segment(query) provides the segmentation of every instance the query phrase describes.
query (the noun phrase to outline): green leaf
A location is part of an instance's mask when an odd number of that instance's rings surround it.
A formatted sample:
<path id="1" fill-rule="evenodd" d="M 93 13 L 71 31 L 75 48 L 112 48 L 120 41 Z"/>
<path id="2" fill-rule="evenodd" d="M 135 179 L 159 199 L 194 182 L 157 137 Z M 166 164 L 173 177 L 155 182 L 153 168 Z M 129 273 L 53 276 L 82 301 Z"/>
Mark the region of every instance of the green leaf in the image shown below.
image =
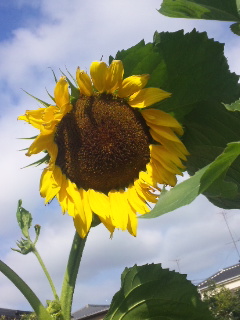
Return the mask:
<path id="1" fill-rule="evenodd" d="M 231 25 L 230 28 L 233 33 L 239 36 L 240 36 L 240 23 L 235 23 Z"/>
<path id="2" fill-rule="evenodd" d="M 220 186 L 223 184 L 225 187 L 229 184 L 224 181 L 226 172 L 234 161 L 240 154 L 240 142 L 233 142 L 228 144 L 228 145 L 222 154 L 216 158 L 216 160 L 206 166 L 197 172 L 190 178 L 184 181 L 173 188 L 169 191 L 161 195 L 158 202 L 150 213 L 140 217 L 143 218 L 154 218 L 183 206 L 190 204 L 198 195 L 206 191 L 210 191 L 213 186 Z M 237 191 L 237 187 L 234 183 L 229 183 L 230 187 L 221 191 L 229 197 L 229 193 L 235 192 L 231 196 L 237 196 L 239 202 L 239 194 Z"/>
<path id="3" fill-rule="evenodd" d="M 163 0 L 161 7 L 158 11 L 162 14 L 171 17 L 181 18 L 204 19 L 216 20 L 227 21 L 240 21 L 240 19 L 236 2 L 237 0 L 220 0 L 222 1 L 216 0 Z"/>
<path id="4" fill-rule="evenodd" d="M 201 301 L 197 289 L 191 282 L 186 279 L 186 276 L 167 269 L 163 269 L 160 264 L 150 264 L 152 265 L 136 266 L 130 268 L 126 268 L 122 274 L 121 279 L 121 288 L 114 296 L 108 313 L 103 320 L 117 320 L 121 319 L 128 320 L 154 319 L 171 320 L 211 320 L 213 319 L 205 303 Z"/>
<path id="5" fill-rule="evenodd" d="M 183 137 L 183 141 L 190 153 L 190 155 L 186 164 L 188 173 L 192 175 L 196 172 L 210 163 L 223 152 L 227 144 L 232 141 L 239 141 L 240 133 L 240 112 L 229 112 L 222 104 L 213 102 L 206 102 L 201 104 L 185 117 L 184 121 L 185 129 L 185 133 Z M 211 202 L 219 207 L 227 209 L 240 208 L 240 162 L 238 157 L 231 165 L 225 175 L 224 180 L 222 178 L 220 181 L 216 180 L 208 190 L 204 193 Z"/>
<path id="6" fill-rule="evenodd" d="M 229 105 L 230 104 L 224 104 L 224 106 L 225 106 L 227 110 L 232 111 L 240 111 L 240 99 L 236 101 Z"/>
<path id="7" fill-rule="evenodd" d="M 16 214 L 17 220 L 23 235 L 27 238 L 29 238 L 29 233 L 28 231 L 31 226 L 32 222 L 32 217 L 30 213 L 25 209 L 22 206 L 22 200 L 19 200 L 18 203 L 17 213 Z"/>
<path id="8" fill-rule="evenodd" d="M 173 113 L 176 118 L 183 122 L 185 115 L 198 106 L 196 103 L 206 101 L 217 101 L 229 104 L 238 99 L 240 93 L 238 82 L 239 77 L 235 74 L 230 72 L 223 50 L 224 45 L 207 38 L 207 33 L 199 33 L 194 30 L 184 35 L 183 31 L 171 33 L 155 33 L 153 43 L 146 44 L 142 41 L 132 48 L 118 52 L 115 58 L 123 61 L 125 73 L 125 77 L 135 74 L 150 74 L 149 87 L 159 87 L 167 91 L 172 93 L 172 97 L 154 105 L 153 107 L 161 109 L 167 112 Z"/>

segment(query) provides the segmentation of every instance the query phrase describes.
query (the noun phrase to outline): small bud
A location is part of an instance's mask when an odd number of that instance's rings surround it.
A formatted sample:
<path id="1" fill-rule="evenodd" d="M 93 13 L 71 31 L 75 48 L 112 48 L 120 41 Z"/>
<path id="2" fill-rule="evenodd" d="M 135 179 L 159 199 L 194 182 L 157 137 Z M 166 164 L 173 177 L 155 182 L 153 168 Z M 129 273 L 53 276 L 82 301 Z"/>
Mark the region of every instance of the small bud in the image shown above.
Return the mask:
<path id="1" fill-rule="evenodd" d="M 16 243 L 20 250 L 16 249 L 14 249 L 12 248 L 13 251 L 16 251 L 24 255 L 28 254 L 28 253 L 33 251 L 34 247 L 31 241 L 32 240 L 27 239 L 23 239 L 22 237 L 21 241 L 17 241 L 17 243 Z"/>

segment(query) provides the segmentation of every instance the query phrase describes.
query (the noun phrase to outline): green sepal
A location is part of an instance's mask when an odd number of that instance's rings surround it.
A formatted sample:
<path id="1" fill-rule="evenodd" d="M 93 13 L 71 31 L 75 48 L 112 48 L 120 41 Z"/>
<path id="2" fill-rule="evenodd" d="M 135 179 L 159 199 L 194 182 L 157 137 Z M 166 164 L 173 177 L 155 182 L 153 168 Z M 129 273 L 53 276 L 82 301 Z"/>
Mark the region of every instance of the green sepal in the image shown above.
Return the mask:
<path id="1" fill-rule="evenodd" d="M 213 320 L 206 303 L 202 302 L 196 287 L 190 281 L 186 279 L 186 275 L 183 275 L 168 269 L 163 269 L 160 264 L 149 264 L 141 266 L 135 266 L 131 268 L 126 268 L 122 274 L 121 279 L 121 288 L 114 296 L 108 312 L 103 320 L 117 320 L 121 319 L 128 320 L 164 319 L 173 320 L 184 320 L 188 319 L 195 320 Z"/>
<path id="2" fill-rule="evenodd" d="M 24 255 L 25 255 L 33 251 L 34 251 L 34 246 L 30 239 L 25 239 L 21 238 L 21 240 L 16 242 L 17 245 L 20 250 L 12 248 L 12 250 L 20 253 Z"/>
<path id="3" fill-rule="evenodd" d="M 55 99 L 48 91 L 47 88 L 45 88 L 48 95 L 51 99 L 52 101 L 53 99 L 54 104 L 55 102 L 56 104 Z"/>
<path id="4" fill-rule="evenodd" d="M 49 107 L 51 105 L 42 100 L 34 96 L 23 89 L 22 89 L 24 92 L 39 102 L 46 107 Z"/>
<path id="5" fill-rule="evenodd" d="M 34 226 L 36 237 L 34 242 L 34 246 L 37 242 L 40 234 L 41 228 L 41 226 L 37 224 L 37 225 Z"/>
<path id="6" fill-rule="evenodd" d="M 75 103 L 78 98 L 79 100 L 80 93 L 79 89 L 75 86 L 69 78 L 70 77 L 67 77 L 65 73 L 60 69 L 60 72 L 65 76 L 68 83 L 70 87 L 71 92 L 70 97 L 70 103 L 73 104 Z M 71 78 L 73 79 L 72 75 Z M 67 71 L 69 74 L 68 70 Z"/>
<path id="7" fill-rule="evenodd" d="M 22 168 L 26 168 L 32 166 L 38 166 L 44 163 L 49 163 L 50 157 L 48 153 L 47 155 L 40 159 Z"/>
<path id="8" fill-rule="evenodd" d="M 59 301 L 55 300 L 48 300 L 46 301 L 48 306 L 46 309 L 49 313 L 51 316 L 53 320 L 63 320 L 63 317 L 61 311 L 61 305 Z"/>
<path id="9" fill-rule="evenodd" d="M 22 200 L 19 200 L 18 203 L 17 211 L 16 215 L 18 223 L 23 235 L 27 238 L 29 238 L 29 231 L 28 231 L 31 226 L 32 222 L 32 217 L 31 213 L 22 207 Z"/>
<path id="10" fill-rule="evenodd" d="M 19 138 L 17 139 L 25 140 L 29 140 L 34 139 L 38 136 L 37 135 L 32 137 Z"/>
<path id="11" fill-rule="evenodd" d="M 56 75 L 54 71 L 50 66 L 49 68 L 51 71 L 53 75 L 55 82 L 56 84 L 58 81 Z"/>
<path id="12" fill-rule="evenodd" d="M 95 227 L 101 223 L 101 221 L 98 216 L 99 215 L 93 214 L 93 217 L 91 227 Z"/>

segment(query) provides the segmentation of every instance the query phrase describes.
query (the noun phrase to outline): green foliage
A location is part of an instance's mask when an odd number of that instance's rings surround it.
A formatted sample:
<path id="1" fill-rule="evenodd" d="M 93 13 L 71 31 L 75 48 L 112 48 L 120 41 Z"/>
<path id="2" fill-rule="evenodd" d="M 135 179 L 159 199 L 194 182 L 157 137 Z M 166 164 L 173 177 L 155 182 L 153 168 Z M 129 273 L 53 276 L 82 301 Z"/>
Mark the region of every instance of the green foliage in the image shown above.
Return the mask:
<path id="1" fill-rule="evenodd" d="M 172 93 L 172 97 L 154 105 L 154 107 L 174 114 L 174 117 L 183 122 L 185 116 L 194 109 L 199 107 L 198 103 L 205 101 L 214 101 L 227 103 L 231 103 L 239 98 L 240 92 L 238 81 L 239 77 L 235 74 L 230 72 L 223 50 L 223 45 L 208 38 L 206 33 L 199 33 L 194 30 L 184 35 L 183 31 L 171 33 L 165 32 L 159 33 L 155 33 L 153 43 L 145 44 L 143 40 L 135 46 L 127 50 L 123 50 L 118 52 L 115 58 L 123 61 L 125 73 L 125 77 L 135 74 L 150 74 L 149 87 L 159 87 L 167 91 Z"/>
<path id="2" fill-rule="evenodd" d="M 32 222 L 32 217 L 30 213 L 25 209 L 22 206 L 22 200 L 19 200 L 18 203 L 17 212 L 16 214 L 18 223 L 23 235 L 27 238 L 29 237 L 29 233 L 28 231 L 31 226 Z"/>
<path id="3" fill-rule="evenodd" d="M 240 111 L 240 99 L 236 101 L 229 105 L 227 104 L 225 104 L 226 109 L 230 111 Z"/>
<path id="4" fill-rule="evenodd" d="M 237 6 L 239 1 L 237 0 L 220 0 L 222 1 L 216 0 L 163 0 L 161 7 L 158 11 L 162 14 L 171 17 L 181 18 L 202 19 L 218 20 L 227 21 L 240 21 L 240 19 Z"/>
<path id="5" fill-rule="evenodd" d="M 20 253 L 25 255 L 35 250 L 35 244 L 37 243 L 39 235 L 40 235 L 41 226 L 39 225 L 35 225 L 34 227 L 36 236 L 34 242 L 31 241 L 29 233 L 29 230 L 32 224 L 32 214 L 22 207 L 22 200 L 18 200 L 18 206 L 16 215 L 19 226 L 23 235 L 26 239 L 22 238 L 20 239 L 22 240 L 17 241 L 17 245 L 19 249 L 12 249 L 12 250 Z"/>
<path id="6" fill-rule="evenodd" d="M 161 264 L 150 264 L 152 265 L 136 266 L 130 268 L 126 268 L 122 274 L 121 279 L 121 288 L 114 296 L 108 313 L 104 319 L 109 320 L 121 319 L 128 320 L 150 319 L 187 320 L 212 320 L 211 315 L 205 303 L 202 302 L 196 288 L 191 282 L 186 279 L 186 276 L 167 269 L 162 269 Z"/>
<path id="7" fill-rule="evenodd" d="M 32 314 L 25 314 L 21 315 L 21 316 L 20 320 L 38 320 L 37 315 L 34 313 L 30 313 Z"/>
<path id="8" fill-rule="evenodd" d="M 238 291 L 233 292 L 228 289 L 224 287 L 216 287 L 216 285 L 212 284 L 209 289 L 204 295 L 204 296 L 203 300 L 207 303 L 211 312 L 214 317 L 214 319 L 223 320 L 239 320 L 240 318 L 240 289 L 236 290 Z"/>
<path id="9" fill-rule="evenodd" d="M 187 163 L 187 169 L 190 175 L 194 174 L 198 169 L 203 167 L 213 161 L 220 153 L 224 152 L 227 143 L 231 141 L 239 141 L 240 133 L 240 128 L 239 124 L 240 120 L 240 113 L 236 112 L 230 112 L 221 104 L 213 102 L 203 103 L 204 104 L 199 103 L 198 107 L 188 114 L 185 120 L 185 133 L 183 139 L 183 141 L 190 153 Z M 213 184 L 210 189 L 206 190 L 205 194 L 212 203 L 224 209 L 240 208 L 240 162 L 238 157 L 232 164 L 229 169 L 225 174 L 224 179 L 221 179 Z"/>

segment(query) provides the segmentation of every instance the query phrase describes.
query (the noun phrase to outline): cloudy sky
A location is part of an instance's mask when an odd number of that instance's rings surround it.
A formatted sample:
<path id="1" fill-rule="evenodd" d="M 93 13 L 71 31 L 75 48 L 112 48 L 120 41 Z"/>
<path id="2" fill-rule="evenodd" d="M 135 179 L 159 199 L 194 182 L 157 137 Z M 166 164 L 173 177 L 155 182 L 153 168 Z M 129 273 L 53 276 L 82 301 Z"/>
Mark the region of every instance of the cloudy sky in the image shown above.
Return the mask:
<path id="1" fill-rule="evenodd" d="M 102 57 L 107 63 L 109 55 L 115 55 L 118 50 L 130 48 L 144 38 L 146 42 L 151 42 L 154 31 L 176 31 L 183 28 L 187 33 L 195 27 L 198 31 L 207 31 L 210 38 L 226 43 L 225 51 L 231 70 L 240 75 L 240 66 L 237 60 L 240 48 L 239 38 L 229 31 L 229 23 L 195 21 L 163 17 L 155 10 L 160 8 L 161 0 L 124 0 L 120 1 L 104 0 L 100 1 L 62 0 L 13 0 L 0 3 L 0 90 L 1 102 L 0 107 L 1 175 L 2 179 L 0 198 L 1 213 L 0 236 L 0 249 L 1 259 L 15 270 L 31 287 L 44 303 L 46 299 L 52 299 L 52 294 L 35 257 L 31 254 L 24 256 L 10 250 L 21 236 L 15 216 L 18 199 L 23 199 L 23 206 L 33 213 L 34 224 L 40 224 L 42 228 L 38 249 L 47 265 L 59 292 L 74 232 L 72 221 L 68 215 L 62 215 L 58 204 L 54 201 L 48 206 L 44 206 L 44 201 L 39 195 L 38 186 L 42 167 L 21 168 L 38 159 L 38 156 L 30 159 L 17 150 L 27 147 L 29 141 L 17 139 L 38 134 L 29 125 L 17 121 L 17 116 L 24 113 L 26 109 L 39 108 L 37 102 L 23 92 L 23 89 L 40 98 L 49 101 L 45 88 L 52 92 L 55 83 L 49 67 L 54 69 L 60 77 L 58 70 L 66 67 L 73 73 L 78 65 L 85 71 L 93 60 L 98 60 Z M 108 231 L 100 225 L 91 231 L 84 253 L 74 299 L 73 312 L 87 304 L 109 304 L 113 295 L 120 287 L 120 275 L 125 266 L 140 265 L 147 263 L 162 263 L 164 267 L 187 274 L 189 279 L 197 283 L 221 269 L 237 263 L 239 258 L 236 252 L 220 209 L 210 203 L 201 195 L 190 205 L 153 220 L 139 220 L 138 236 L 134 238 L 125 232 L 116 231 L 111 241 Z M 4 276 L 0 274 L 0 307 L 30 310 L 30 306 L 23 296 Z M 240 238 L 239 226 L 240 216 L 237 210 L 227 211 L 227 218 L 235 240 Z"/>

